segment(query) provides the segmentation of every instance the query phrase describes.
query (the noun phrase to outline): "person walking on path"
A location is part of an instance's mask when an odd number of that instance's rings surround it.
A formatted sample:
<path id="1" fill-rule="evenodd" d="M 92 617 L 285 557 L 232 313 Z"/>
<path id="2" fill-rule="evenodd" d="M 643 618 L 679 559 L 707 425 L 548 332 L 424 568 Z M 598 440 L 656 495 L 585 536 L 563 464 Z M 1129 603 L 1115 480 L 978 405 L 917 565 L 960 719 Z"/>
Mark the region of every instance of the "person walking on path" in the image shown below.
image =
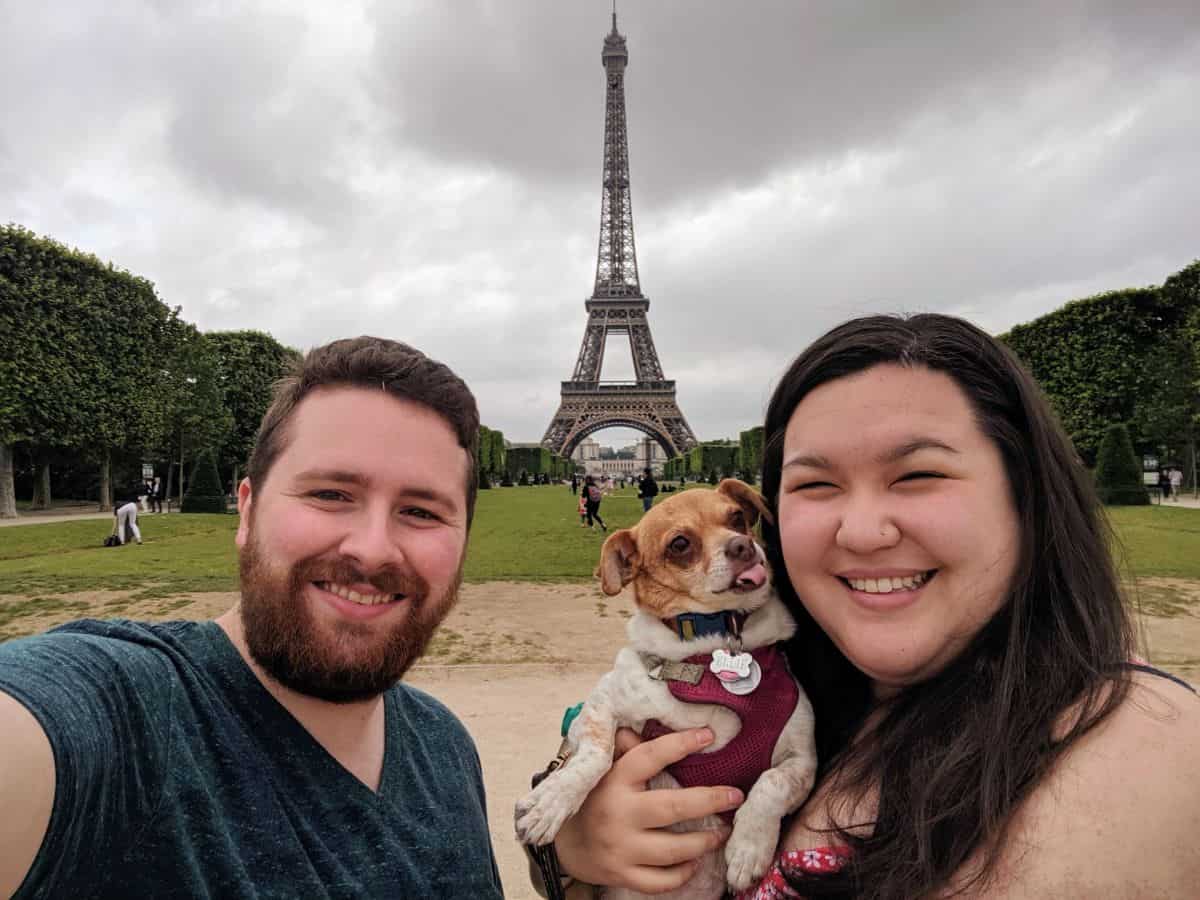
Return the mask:
<path id="1" fill-rule="evenodd" d="M 585 479 L 583 492 L 586 500 L 585 509 L 588 527 L 594 529 L 595 523 L 599 523 L 603 531 L 607 531 L 607 527 L 599 514 L 600 503 L 603 495 L 593 476 L 587 475 Z"/>
<path id="2" fill-rule="evenodd" d="M 571 491 L 573 495 L 577 494 L 578 490 L 578 480 L 577 476 L 574 472 L 571 478 Z"/>
<path id="3" fill-rule="evenodd" d="M 142 544 L 142 538 L 137 523 L 138 499 L 145 489 L 144 484 L 139 483 L 133 487 L 121 492 L 117 492 L 114 498 L 114 514 L 116 518 L 116 532 L 120 545 L 125 543 L 127 526 L 137 544 Z"/>
<path id="4" fill-rule="evenodd" d="M 653 476 L 651 468 L 647 467 L 643 469 L 643 476 L 638 482 L 638 497 L 642 500 L 643 512 L 649 511 L 652 505 L 654 497 L 658 494 L 659 490 L 658 486 Z"/>
<path id="5" fill-rule="evenodd" d="M 1167 469 L 1160 469 L 1158 482 L 1161 493 L 1161 499 L 1163 503 L 1171 498 L 1171 481 Z"/>
<path id="6" fill-rule="evenodd" d="M 1175 502 L 1179 501 L 1182 487 L 1183 477 L 1183 473 L 1181 469 L 1177 468 L 1170 469 L 1169 478 L 1172 492 Z"/>
<path id="7" fill-rule="evenodd" d="M 162 510 L 161 498 L 162 496 L 162 483 L 160 477 L 156 476 L 152 480 L 150 496 L 149 498 L 152 512 L 161 514 Z"/>

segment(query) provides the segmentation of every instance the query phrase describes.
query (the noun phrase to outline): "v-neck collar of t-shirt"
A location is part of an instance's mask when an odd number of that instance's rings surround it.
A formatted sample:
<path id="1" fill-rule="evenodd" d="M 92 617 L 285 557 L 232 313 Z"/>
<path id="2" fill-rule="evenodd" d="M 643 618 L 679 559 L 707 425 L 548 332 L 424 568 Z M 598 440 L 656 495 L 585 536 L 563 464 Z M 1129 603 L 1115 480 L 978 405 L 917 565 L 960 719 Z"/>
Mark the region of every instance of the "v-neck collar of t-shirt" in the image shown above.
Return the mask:
<path id="1" fill-rule="evenodd" d="M 251 731 L 268 750 L 291 743 L 308 748 L 308 755 L 329 771 L 330 777 L 349 782 L 345 790 L 362 792 L 378 800 L 387 796 L 389 788 L 389 772 L 397 743 L 392 734 L 402 715 L 392 689 L 384 693 L 384 753 L 378 790 L 374 791 L 338 761 L 262 683 L 225 632 L 214 620 L 199 625 L 211 652 L 210 671 L 220 682 L 235 706 L 233 712 L 251 726 Z"/>

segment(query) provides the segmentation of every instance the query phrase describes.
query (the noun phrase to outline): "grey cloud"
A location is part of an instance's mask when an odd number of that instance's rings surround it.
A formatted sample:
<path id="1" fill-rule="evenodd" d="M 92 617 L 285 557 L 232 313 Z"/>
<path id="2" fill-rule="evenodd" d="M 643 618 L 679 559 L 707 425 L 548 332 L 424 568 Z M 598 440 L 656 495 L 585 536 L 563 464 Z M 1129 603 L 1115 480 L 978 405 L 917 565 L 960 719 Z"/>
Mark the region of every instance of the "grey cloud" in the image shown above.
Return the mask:
<path id="1" fill-rule="evenodd" d="M 610 20 L 607 3 L 437 1 L 277 7 L 18 3 L 0 1 L 0 55 L 7 67 L 0 85 L 0 214 L 154 280 L 163 298 L 205 329 L 258 327 L 301 349 L 346 334 L 377 333 L 408 340 L 457 368 L 477 391 L 486 422 L 516 441 L 540 439 L 578 352 L 595 265 L 604 98 L 599 50 Z M 881 310 L 947 309 L 999 331 L 1086 292 L 1159 281 L 1199 255 L 1200 146 L 1200 5 L 1178 3 L 792 3 L 702 4 L 660 0 L 620 6 L 631 57 L 627 86 L 639 263 L 660 358 L 698 435 L 729 438 L 759 421 L 774 377 L 809 340 L 850 315 Z"/>

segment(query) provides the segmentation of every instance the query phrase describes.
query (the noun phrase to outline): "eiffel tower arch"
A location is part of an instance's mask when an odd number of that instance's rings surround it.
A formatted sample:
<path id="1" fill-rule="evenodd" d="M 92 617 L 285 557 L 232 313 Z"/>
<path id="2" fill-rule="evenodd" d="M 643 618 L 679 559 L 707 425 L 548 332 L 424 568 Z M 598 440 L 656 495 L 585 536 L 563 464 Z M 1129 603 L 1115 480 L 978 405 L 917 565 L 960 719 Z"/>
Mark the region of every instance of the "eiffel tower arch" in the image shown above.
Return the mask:
<path id="1" fill-rule="evenodd" d="M 601 60 L 606 73 L 606 109 L 600 233 L 594 292 L 585 302 L 588 319 L 572 379 L 561 383 L 560 405 L 541 443 L 560 456 L 569 456 L 580 442 L 594 432 L 611 427 L 626 427 L 642 432 L 660 444 L 669 458 L 695 447 L 697 441 L 676 401 L 675 382 L 665 378 L 653 341 L 647 316 L 650 304 L 640 288 L 633 229 L 623 76 L 629 59 L 624 36 L 618 32 L 614 10 L 611 32 L 605 37 Z M 635 381 L 605 381 L 601 379 L 605 346 L 609 335 L 624 336 L 629 340 L 635 376 Z"/>

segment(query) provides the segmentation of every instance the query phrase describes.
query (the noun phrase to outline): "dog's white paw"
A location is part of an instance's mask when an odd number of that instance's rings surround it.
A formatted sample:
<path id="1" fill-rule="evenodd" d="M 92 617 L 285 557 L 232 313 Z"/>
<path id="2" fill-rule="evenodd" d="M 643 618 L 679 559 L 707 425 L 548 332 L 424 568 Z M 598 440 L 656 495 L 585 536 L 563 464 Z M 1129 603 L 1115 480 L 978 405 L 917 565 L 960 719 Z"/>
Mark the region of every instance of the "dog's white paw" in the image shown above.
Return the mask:
<path id="1" fill-rule="evenodd" d="M 573 801 L 568 792 L 554 789 L 553 779 L 547 779 L 516 804 L 515 823 L 518 838 L 523 844 L 544 845 L 553 841 L 566 819 L 576 812 L 580 804 Z"/>
<path id="2" fill-rule="evenodd" d="M 752 823 L 748 821 L 739 821 L 735 820 L 734 829 L 725 847 L 725 854 L 727 869 L 726 876 L 728 884 L 735 892 L 745 890 L 760 880 L 771 864 L 776 848 L 779 830 L 778 823 L 773 829 L 764 823 Z"/>

